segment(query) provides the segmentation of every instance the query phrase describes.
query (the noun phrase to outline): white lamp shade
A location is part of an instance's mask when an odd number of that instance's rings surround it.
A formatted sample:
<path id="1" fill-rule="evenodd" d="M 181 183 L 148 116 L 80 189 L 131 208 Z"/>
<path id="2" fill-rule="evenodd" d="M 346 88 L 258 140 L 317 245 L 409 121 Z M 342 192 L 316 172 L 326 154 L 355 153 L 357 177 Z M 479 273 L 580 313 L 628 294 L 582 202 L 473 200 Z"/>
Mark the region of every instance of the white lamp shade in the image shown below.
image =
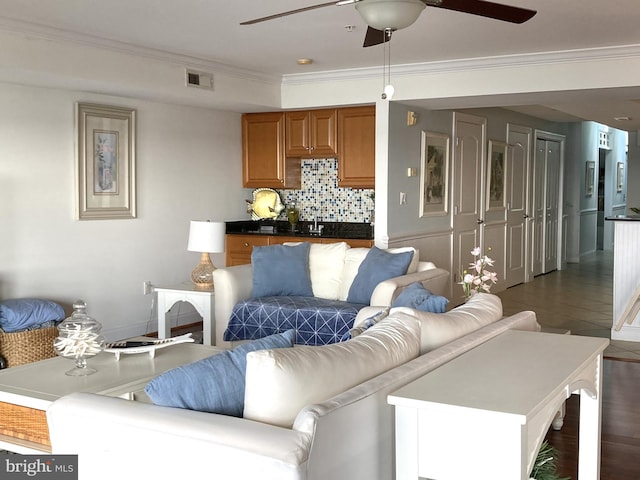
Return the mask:
<path id="1" fill-rule="evenodd" d="M 388 28 L 394 30 L 399 30 L 407 27 L 414 23 L 426 6 L 421 0 L 369 0 L 356 3 L 355 7 L 367 25 L 382 31 Z"/>
<path id="2" fill-rule="evenodd" d="M 190 221 L 190 227 L 188 245 L 188 250 L 196 252 L 220 253 L 225 251 L 225 232 L 226 230 L 225 223 L 221 222 L 199 221 Z"/>

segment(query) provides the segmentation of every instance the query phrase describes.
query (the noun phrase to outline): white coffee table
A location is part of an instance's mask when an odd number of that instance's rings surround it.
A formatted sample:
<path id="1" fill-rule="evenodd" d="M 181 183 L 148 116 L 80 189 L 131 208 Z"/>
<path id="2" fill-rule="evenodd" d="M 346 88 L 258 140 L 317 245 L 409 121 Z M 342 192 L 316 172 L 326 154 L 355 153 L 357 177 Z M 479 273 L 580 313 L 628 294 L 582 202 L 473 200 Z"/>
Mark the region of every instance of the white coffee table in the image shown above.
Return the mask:
<path id="1" fill-rule="evenodd" d="M 602 353 L 609 343 L 609 339 L 511 330 L 504 333 L 462 355 L 391 394 L 388 398 L 389 403 L 395 405 L 396 431 L 396 480 L 424 478 L 442 480 L 482 479 L 501 480 L 526 480 L 547 430 L 564 401 L 573 393 L 580 393 L 579 480 L 599 480 L 600 460 L 602 362 Z"/>
<path id="2" fill-rule="evenodd" d="M 97 370 L 95 374 L 78 377 L 68 376 L 64 373 L 73 366 L 73 361 L 59 357 L 52 358 L 0 371 L 0 448 L 20 453 L 35 453 L 50 452 L 50 446 L 45 412 L 49 405 L 60 397 L 75 392 L 87 392 L 136 400 L 150 380 L 164 371 L 208 357 L 223 350 L 215 347 L 189 343 L 170 346 L 157 350 L 153 359 L 149 354 L 122 355 L 117 362 L 114 354 L 104 352 L 88 360 L 88 364 Z"/>

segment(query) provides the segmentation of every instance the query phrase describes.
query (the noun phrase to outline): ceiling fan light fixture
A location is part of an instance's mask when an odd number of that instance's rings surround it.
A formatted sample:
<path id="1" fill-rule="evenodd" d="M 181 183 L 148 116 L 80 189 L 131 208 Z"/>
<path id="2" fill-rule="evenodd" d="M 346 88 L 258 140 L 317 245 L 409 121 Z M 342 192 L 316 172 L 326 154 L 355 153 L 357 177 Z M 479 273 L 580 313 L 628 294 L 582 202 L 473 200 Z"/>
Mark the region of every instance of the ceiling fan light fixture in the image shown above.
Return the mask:
<path id="1" fill-rule="evenodd" d="M 355 3 L 355 8 L 368 26 L 380 30 L 390 29 L 395 30 L 406 28 L 415 22 L 426 6 L 421 0 L 365 0 Z"/>

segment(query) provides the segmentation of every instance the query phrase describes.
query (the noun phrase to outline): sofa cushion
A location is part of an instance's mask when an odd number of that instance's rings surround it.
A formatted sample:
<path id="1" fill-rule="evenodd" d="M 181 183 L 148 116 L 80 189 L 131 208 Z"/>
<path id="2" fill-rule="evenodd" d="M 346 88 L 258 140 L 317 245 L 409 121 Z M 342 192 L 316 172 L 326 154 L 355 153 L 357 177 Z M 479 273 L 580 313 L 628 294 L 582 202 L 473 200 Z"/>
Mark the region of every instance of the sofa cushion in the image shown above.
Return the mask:
<path id="1" fill-rule="evenodd" d="M 345 242 L 337 242 L 328 244 L 311 243 L 309 254 L 309 266 L 312 289 L 314 297 L 332 300 L 338 300 L 345 261 L 345 257 L 347 250 L 351 247 Z M 298 243 L 288 242 L 283 245 L 295 245 Z"/>
<path id="2" fill-rule="evenodd" d="M 280 334 L 273 335 L 241 345 L 232 350 L 228 350 L 196 362 L 167 371 L 150 381 L 145 388 L 145 392 L 155 404 L 165 406 L 188 409 L 241 417 L 243 412 L 246 362 L 247 353 L 255 350 L 291 347 L 296 333 L 291 330 Z"/>
<path id="3" fill-rule="evenodd" d="M 422 282 L 415 282 L 405 287 L 391 305 L 392 308 L 397 307 L 407 307 L 428 312 L 437 313 L 444 313 L 449 300 L 445 297 L 434 294 L 423 286 Z"/>
<path id="4" fill-rule="evenodd" d="M 363 261 L 358 268 L 358 272 L 349 290 L 347 301 L 362 304 L 369 304 L 373 291 L 378 284 L 385 280 L 406 274 L 409 265 L 414 255 L 413 252 L 390 253 L 373 246 L 369 251 Z"/>
<path id="5" fill-rule="evenodd" d="M 358 312 L 364 305 L 352 304 L 335 300 L 328 300 L 314 297 L 284 296 L 245 299 L 235 305 L 233 309 L 223 337 L 224 341 L 233 341 L 254 339 L 291 329 L 296 330 L 296 344 L 323 345 L 340 341 L 353 325 Z"/>
<path id="6" fill-rule="evenodd" d="M 63 320 L 65 317 L 65 313 L 62 307 L 58 304 L 52 301 L 42 299 L 28 298 L 22 299 L 11 299 L 0 302 L 0 328 L 7 333 L 20 331 L 39 326 L 48 322 Z"/>
<path id="7" fill-rule="evenodd" d="M 346 302 L 350 288 L 354 280 L 358 273 L 359 268 L 369 252 L 371 248 L 358 247 L 358 248 L 349 248 L 345 254 L 344 266 L 339 291 L 338 299 Z M 412 247 L 397 247 L 384 250 L 387 252 L 396 254 L 397 253 L 413 252 L 412 258 L 406 273 L 413 273 L 418 270 L 419 262 L 419 251 Z"/>
<path id="8" fill-rule="evenodd" d="M 285 295 L 313 296 L 309 268 L 309 256 L 310 244 L 306 242 L 295 246 L 275 245 L 253 247 L 251 259 L 253 271 L 253 284 L 252 297 L 259 297 Z"/>
<path id="9" fill-rule="evenodd" d="M 247 361 L 244 418 L 291 428 L 297 414 L 304 406 L 329 399 L 339 393 L 381 373 L 417 357 L 419 350 L 419 323 L 412 317 L 406 315 L 383 320 L 352 340 L 341 343 L 316 347 L 306 346 L 248 353 Z"/>
<path id="10" fill-rule="evenodd" d="M 412 315 L 420 321 L 421 329 L 421 354 L 426 353 L 489 324 L 501 319 L 503 314 L 501 299 L 496 295 L 484 293 L 479 293 L 469 298 L 467 302 L 445 313 L 436 314 L 403 307 L 391 309 L 390 316 L 397 312 Z"/>

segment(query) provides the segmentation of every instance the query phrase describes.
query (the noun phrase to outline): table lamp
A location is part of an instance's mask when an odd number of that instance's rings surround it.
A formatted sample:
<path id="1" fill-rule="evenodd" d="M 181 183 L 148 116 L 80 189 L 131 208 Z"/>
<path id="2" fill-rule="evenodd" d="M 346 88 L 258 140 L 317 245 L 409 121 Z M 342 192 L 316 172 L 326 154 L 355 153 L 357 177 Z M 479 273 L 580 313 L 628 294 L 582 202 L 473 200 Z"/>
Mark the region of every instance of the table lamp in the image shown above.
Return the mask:
<path id="1" fill-rule="evenodd" d="M 219 253 L 224 252 L 225 244 L 225 223 L 221 222 L 201 221 L 191 221 L 188 244 L 188 250 L 202 253 L 201 254 L 200 262 L 194 269 L 191 274 L 191 279 L 195 285 L 199 288 L 209 289 L 213 288 L 213 272 L 215 269 L 210 257 L 210 253 Z"/>

